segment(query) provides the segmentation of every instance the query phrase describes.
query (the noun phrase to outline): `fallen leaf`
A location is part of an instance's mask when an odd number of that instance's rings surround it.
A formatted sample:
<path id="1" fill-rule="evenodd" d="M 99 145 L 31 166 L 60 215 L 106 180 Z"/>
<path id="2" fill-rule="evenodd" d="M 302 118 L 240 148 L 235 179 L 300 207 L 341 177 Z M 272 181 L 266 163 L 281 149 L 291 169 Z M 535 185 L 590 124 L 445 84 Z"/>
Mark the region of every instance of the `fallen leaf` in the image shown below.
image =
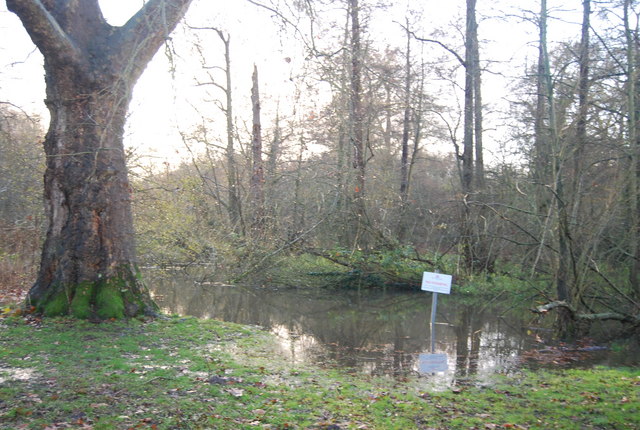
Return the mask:
<path id="1" fill-rule="evenodd" d="M 235 397 L 240 397 L 244 395 L 244 391 L 243 389 L 235 388 L 230 388 L 224 391 Z"/>

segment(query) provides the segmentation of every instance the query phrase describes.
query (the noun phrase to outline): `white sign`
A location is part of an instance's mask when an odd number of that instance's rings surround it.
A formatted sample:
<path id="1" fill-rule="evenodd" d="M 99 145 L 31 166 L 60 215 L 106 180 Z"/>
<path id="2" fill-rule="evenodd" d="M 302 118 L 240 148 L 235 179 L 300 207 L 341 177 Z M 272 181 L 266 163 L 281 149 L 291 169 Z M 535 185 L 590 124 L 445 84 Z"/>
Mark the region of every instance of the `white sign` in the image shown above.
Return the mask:
<path id="1" fill-rule="evenodd" d="M 421 373 L 425 373 L 446 372 L 448 369 L 448 365 L 447 354 L 419 354 L 418 367 L 418 371 Z"/>
<path id="2" fill-rule="evenodd" d="M 437 293 L 446 294 L 450 294 L 452 279 L 452 275 L 428 272 L 424 272 L 422 281 L 421 290 Z"/>

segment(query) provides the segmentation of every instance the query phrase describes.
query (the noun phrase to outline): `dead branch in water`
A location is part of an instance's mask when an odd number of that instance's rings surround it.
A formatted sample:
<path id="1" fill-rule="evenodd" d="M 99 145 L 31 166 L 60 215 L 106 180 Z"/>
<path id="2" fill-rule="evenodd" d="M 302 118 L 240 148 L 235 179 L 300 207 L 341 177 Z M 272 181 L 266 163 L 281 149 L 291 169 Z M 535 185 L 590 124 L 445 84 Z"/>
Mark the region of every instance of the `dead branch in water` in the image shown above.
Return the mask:
<path id="1" fill-rule="evenodd" d="M 636 325 L 640 325 L 640 314 L 636 315 L 627 315 L 615 312 L 595 313 L 588 314 L 579 312 L 570 304 L 565 301 L 556 301 L 535 307 L 531 311 L 538 314 L 544 314 L 556 308 L 563 308 L 567 309 L 574 320 L 600 321 L 609 320 L 613 320 Z"/>

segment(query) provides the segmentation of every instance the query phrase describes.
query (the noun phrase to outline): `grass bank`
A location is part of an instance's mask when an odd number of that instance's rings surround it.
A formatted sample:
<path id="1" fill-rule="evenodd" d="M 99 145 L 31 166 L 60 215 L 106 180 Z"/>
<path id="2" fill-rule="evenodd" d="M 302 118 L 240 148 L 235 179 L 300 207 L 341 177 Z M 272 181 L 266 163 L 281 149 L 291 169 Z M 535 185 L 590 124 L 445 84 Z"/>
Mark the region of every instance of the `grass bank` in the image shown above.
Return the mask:
<path id="1" fill-rule="evenodd" d="M 524 373 L 515 377 L 497 377 L 493 385 L 480 387 L 456 387 L 442 392 L 425 392 L 415 380 L 378 379 L 286 363 L 279 357 L 271 337 L 259 329 L 220 322 L 174 317 L 149 321 L 127 321 L 96 324 L 68 319 L 0 318 L 0 429 L 255 429 L 362 429 L 547 428 L 580 429 L 586 428 L 627 429 L 640 428 L 640 371 L 636 369 L 601 369 Z"/>

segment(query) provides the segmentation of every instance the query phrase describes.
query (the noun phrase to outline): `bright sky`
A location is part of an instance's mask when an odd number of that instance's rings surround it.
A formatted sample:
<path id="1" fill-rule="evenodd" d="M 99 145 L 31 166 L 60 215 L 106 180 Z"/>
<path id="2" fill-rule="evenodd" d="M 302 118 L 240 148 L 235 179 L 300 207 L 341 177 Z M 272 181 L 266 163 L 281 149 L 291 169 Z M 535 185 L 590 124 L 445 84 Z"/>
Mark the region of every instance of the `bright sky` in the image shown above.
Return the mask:
<path id="1" fill-rule="evenodd" d="M 179 123 L 182 131 L 187 131 L 198 121 L 190 105 L 203 97 L 204 88 L 195 86 L 196 73 L 200 67 L 200 62 L 185 37 L 185 28 L 178 28 L 174 34 L 176 56 L 173 61 L 178 72 L 172 76 L 170 60 L 162 49 L 155 57 L 136 86 L 130 110 L 130 119 L 125 143 L 152 157 L 160 157 L 175 161 L 177 150 L 182 157 L 185 152 L 177 131 Z M 238 92 L 235 96 L 239 106 L 244 98 L 248 101 L 251 76 L 254 63 L 258 65 L 261 82 L 261 91 L 277 99 L 280 92 L 288 90 L 285 83 L 292 72 L 291 67 L 283 58 L 294 55 L 282 52 L 278 34 L 271 18 L 263 11 L 242 1 L 226 2 L 212 2 L 195 0 L 187 17 L 187 23 L 193 26 L 216 26 L 231 33 L 232 67 L 235 85 L 245 90 L 245 95 Z M 35 48 L 15 15 L 7 11 L 4 2 L 0 2 L 0 40 L 12 40 L 11 44 L 3 43 L 0 47 L 0 100 L 13 102 L 29 113 L 34 113 L 46 118 L 48 114 L 43 102 L 45 93 L 41 55 Z M 106 19 L 113 25 L 121 25 L 143 4 L 142 0 L 102 0 L 101 5 Z M 203 38 L 211 38 L 207 44 L 209 65 L 223 65 L 223 45 L 213 32 L 203 32 Z M 206 115 L 208 110 L 218 111 L 212 104 L 197 107 Z M 222 98 L 222 94 L 210 88 L 210 95 Z M 250 119 L 250 112 L 244 115 Z M 257 30 L 265 30 L 261 35 Z"/>
<path id="2" fill-rule="evenodd" d="M 219 114 L 213 102 L 203 103 L 202 99 L 222 98 L 222 94 L 210 88 L 208 97 L 196 84 L 196 76 L 202 77 L 199 60 L 184 29 L 180 28 L 174 33 L 176 73 L 172 76 L 170 63 L 165 52 L 159 52 L 142 76 L 135 89 L 125 144 L 155 161 L 169 160 L 173 165 L 187 154 L 178 134 L 178 129 L 187 132 L 201 121 L 192 106 L 214 119 Z M 255 62 L 260 72 L 260 88 L 264 106 L 274 106 L 279 100 L 284 106 L 295 90 L 289 77 L 298 73 L 303 60 L 298 45 L 291 42 L 291 33 L 284 35 L 268 12 L 241 0 L 227 1 L 195 0 L 186 19 L 191 26 L 217 26 L 231 33 L 232 66 L 235 89 L 236 115 L 250 122 L 249 100 L 252 68 Z M 28 112 L 47 116 L 43 101 L 45 92 L 41 56 L 33 46 L 17 18 L 6 10 L 5 2 L 0 2 L 0 40 L 13 42 L 0 45 L 0 100 L 12 102 Z M 506 15 L 524 7 L 532 7 L 536 13 L 540 6 L 529 0 L 504 0 L 487 2 L 479 0 L 479 14 L 489 17 L 480 22 L 480 36 L 491 48 L 491 57 L 503 63 L 496 63 L 493 68 L 518 73 L 505 63 L 513 57 L 518 57 L 517 66 L 521 68 L 522 57 L 532 52 L 530 42 L 535 41 L 536 31 L 532 24 L 505 22 Z M 413 8 L 420 4 L 424 9 L 422 22 L 425 35 L 437 27 L 443 28 L 458 14 L 463 15 L 465 1 L 420 0 L 408 2 Z M 399 28 L 393 21 L 404 21 L 407 2 L 398 1 L 392 9 L 376 16 L 369 36 L 380 41 L 392 41 L 400 37 Z M 126 21 L 142 4 L 143 0 L 101 0 L 104 15 L 111 24 L 118 25 Z M 216 36 L 200 33 L 205 40 L 208 65 L 223 65 L 223 48 Z M 498 98 L 507 93 L 507 80 L 504 76 L 484 75 L 485 93 Z M 579 27 L 562 25 L 562 39 L 579 33 Z M 550 6 L 565 3 L 561 0 L 549 0 Z M 220 132 L 224 134 L 224 123 L 220 120 Z M 263 123 L 268 124 L 272 119 L 263 117 Z M 289 57 L 294 59 L 291 63 L 284 60 Z M 576 8 L 580 9 L 580 2 L 576 1 Z"/>

